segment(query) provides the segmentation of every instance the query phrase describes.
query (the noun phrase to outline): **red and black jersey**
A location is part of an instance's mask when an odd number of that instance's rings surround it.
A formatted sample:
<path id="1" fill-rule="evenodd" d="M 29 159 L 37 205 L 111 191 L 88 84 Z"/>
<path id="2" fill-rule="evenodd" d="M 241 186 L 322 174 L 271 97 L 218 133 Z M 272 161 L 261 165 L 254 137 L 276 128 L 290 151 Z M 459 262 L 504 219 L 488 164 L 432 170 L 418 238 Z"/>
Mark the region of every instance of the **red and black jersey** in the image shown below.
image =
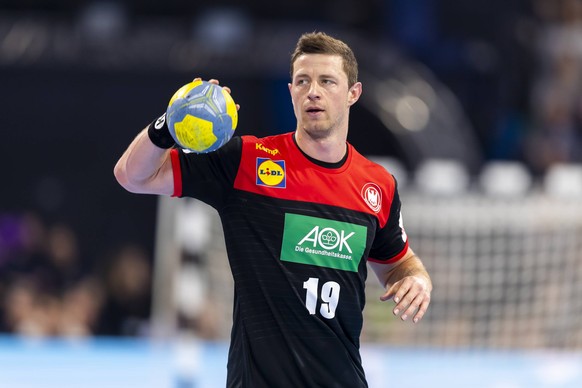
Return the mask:
<path id="1" fill-rule="evenodd" d="M 359 350 L 365 298 L 366 261 L 394 262 L 404 255 L 408 245 L 400 218 L 400 203 L 394 177 L 382 167 L 364 158 L 349 143 L 346 161 L 339 167 L 331 168 L 311 159 L 298 148 L 292 133 L 262 138 L 249 136 L 235 137 L 221 149 L 209 154 L 196 154 L 173 150 L 171 154 L 175 185 L 174 196 L 198 198 L 217 209 L 223 225 L 227 251 L 234 281 L 234 306 L 227 380 L 227 387 L 367 387 Z"/>

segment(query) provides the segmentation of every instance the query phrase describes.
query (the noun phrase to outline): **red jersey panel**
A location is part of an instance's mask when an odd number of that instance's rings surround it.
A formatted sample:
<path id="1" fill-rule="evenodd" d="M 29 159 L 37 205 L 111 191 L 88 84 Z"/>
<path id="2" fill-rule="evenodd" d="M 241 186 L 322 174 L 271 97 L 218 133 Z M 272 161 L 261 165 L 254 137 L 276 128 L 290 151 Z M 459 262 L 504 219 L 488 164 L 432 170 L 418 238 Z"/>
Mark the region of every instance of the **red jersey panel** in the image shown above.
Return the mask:
<path id="1" fill-rule="evenodd" d="M 309 161 L 296 146 L 291 133 L 285 135 L 260 139 L 248 136 L 243 137 L 243 148 L 240 168 L 234 185 L 236 189 L 244 190 L 258 194 L 297 201 L 301 201 L 342 207 L 361 212 L 372 214 L 378 218 L 380 227 L 384 227 L 388 219 L 395 188 L 394 178 L 382 167 L 366 159 L 348 143 L 348 158 L 342 167 L 335 169 L 326 168 Z"/>

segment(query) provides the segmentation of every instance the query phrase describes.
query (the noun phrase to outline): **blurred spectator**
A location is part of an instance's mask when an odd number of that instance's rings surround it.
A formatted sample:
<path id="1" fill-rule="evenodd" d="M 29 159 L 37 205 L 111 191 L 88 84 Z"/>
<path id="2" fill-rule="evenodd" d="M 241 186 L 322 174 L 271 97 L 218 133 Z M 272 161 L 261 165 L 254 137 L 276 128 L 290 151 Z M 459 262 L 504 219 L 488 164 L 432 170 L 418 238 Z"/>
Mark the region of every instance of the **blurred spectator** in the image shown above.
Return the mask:
<path id="1" fill-rule="evenodd" d="M 147 334 L 147 327 L 151 306 L 151 266 L 144 248 L 129 243 L 113 254 L 111 258 L 107 261 L 103 278 L 105 285 L 105 291 L 104 308 L 100 319 L 99 334 L 110 335 L 126 335 L 133 336 Z"/>
<path id="2" fill-rule="evenodd" d="M 531 98 L 531 110 L 533 123 L 532 134 L 527 143 L 526 160 L 536 173 L 544 173 L 552 164 L 582 161 L 582 15 L 582 3 L 578 0 L 537 0 L 537 13 L 541 23 L 538 52 L 538 76 L 534 85 Z"/>
<path id="3" fill-rule="evenodd" d="M 68 337 L 84 337 L 92 334 L 101 306 L 100 289 L 94 281 L 86 280 L 77 284 L 64 292 L 62 299 L 54 293 L 47 293 L 38 288 L 38 284 L 25 276 L 15 280 L 10 286 L 5 296 L 3 305 L 4 309 L 6 330 L 12 333 L 35 337 L 59 336 Z"/>
<path id="4" fill-rule="evenodd" d="M 103 290 L 99 281 L 92 277 L 88 277 L 66 290 L 62 298 L 59 320 L 58 321 L 58 332 L 62 335 L 70 337 L 81 337 L 95 334 L 99 321 L 103 303 Z"/>
<path id="5" fill-rule="evenodd" d="M 41 280 L 46 290 L 52 292 L 61 293 L 66 289 L 82 279 L 88 272 L 87 264 L 83 262 L 79 255 L 79 249 L 77 237 L 74 231 L 67 225 L 59 223 L 49 228 L 47 235 L 46 258 L 45 262 L 41 263 L 42 278 Z"/>
<path id="6" fill-rule="evenodd" d="M 22 278 L 14 281 L 7 287 L 4 295 L 2 307 L 4 320 L 3 325 L 6 331 L 19 334 L 38 336 L 48 335 L 46 316 L 42 314 L 39 308 L 39 293 L 34 283 L 28 279 Z"/>
<path id="7" fill-rule="evenodd" d="M 38 288 L 37 275 L 41 263 L 46 262 L 46 230 L 44 224 L 35 213 L 27 213 L 23 216 L 12 214 L 0 216 L 0 330 L 20 332 L 29 327 L 33 332 L 42 331 L 33 329 L 32 321 L 37 321 L 39 317 L 36 313 L 36 309 L 39 292 Z"/>
<path id="8" fill-rule="evenodd" d="M 0 216 L 0 332 L 5 332 L 37 337 L 60 336 L 77 338 L 100 334 L 117 335 L 140 335 L 149 318 L 151 269 L 144 250 L 135 246 L 125 246 L 108 264 L 108 270 L 102 277 L 80 253 L 79 242 L 76 233 L 68 224 L 60 222 L 47 226 L 37 213 L 29 212 L 20 215 Z"/>

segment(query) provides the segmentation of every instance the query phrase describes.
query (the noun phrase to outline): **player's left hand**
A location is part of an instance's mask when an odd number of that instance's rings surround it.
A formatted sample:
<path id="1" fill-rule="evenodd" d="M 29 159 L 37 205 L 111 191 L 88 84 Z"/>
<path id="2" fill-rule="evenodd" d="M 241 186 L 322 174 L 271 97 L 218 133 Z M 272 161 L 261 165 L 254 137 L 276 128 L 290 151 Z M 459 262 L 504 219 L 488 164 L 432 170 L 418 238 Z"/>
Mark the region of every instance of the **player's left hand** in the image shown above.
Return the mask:
<path id="1" fill-rule="evenodd" d="M 415 324 L 420 321 L 427 310 L 430 303 L 431 295 L 431 286 L 429 280 L 422 276 L 407 276 L 392 285 L 380 298 L 383 302 L 392 298 L 396 304 L 393 310 L 394 315 L 399 316 L 404 321 L 413 316 L 412 320 Z"/>

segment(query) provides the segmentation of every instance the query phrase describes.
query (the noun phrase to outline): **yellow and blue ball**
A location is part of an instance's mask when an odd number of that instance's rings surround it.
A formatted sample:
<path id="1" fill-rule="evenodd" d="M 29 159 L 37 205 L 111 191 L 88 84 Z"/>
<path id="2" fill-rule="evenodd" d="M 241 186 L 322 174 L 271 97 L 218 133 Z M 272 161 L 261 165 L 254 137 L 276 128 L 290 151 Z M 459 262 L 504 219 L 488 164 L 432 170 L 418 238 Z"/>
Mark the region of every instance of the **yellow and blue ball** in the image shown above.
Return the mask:
<path id="1" fill-rule="evenodd" d="M 169 130 L 178 146 L 196 153 L 206 153 L 216 150 L 228 142 L 234 134 L 238 120 L 238 114 L 235 102 L 229 93 L 218 85 L 203 80 L 196 80 L 181 87 L 170 99 L 166 113 L 166 119 Z"/>

